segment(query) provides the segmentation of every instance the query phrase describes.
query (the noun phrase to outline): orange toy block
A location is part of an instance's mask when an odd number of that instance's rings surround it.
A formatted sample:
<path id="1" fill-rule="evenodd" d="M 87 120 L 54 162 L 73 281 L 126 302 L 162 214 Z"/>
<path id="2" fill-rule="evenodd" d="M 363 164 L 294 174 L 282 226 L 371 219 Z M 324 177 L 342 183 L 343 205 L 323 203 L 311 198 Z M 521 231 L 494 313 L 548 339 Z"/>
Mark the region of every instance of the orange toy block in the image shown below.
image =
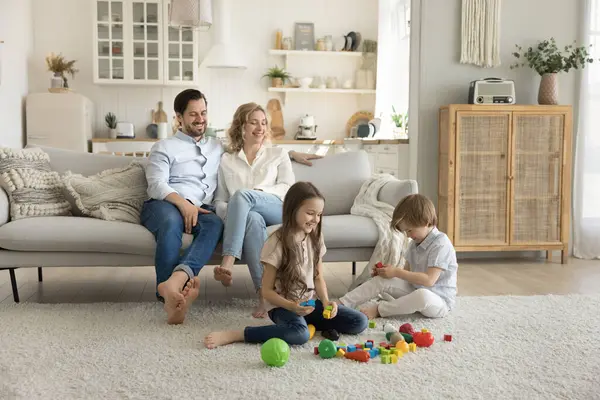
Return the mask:
<path id="1" fill-rule="evenodd" d="M 349 352 L 344 355 L 345 358 L 361 362 L 368 362 L 370 358 L 370 354 L 367 352 L 362 350 L 358 350 L 353 352 Z"/>

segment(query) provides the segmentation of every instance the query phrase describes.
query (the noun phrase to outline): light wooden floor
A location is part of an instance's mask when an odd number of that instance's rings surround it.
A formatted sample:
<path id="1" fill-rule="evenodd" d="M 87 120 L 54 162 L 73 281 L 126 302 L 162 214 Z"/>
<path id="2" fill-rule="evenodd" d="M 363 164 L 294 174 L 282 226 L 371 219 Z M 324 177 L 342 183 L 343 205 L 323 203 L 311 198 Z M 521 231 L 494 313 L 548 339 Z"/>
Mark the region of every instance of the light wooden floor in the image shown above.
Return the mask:
<path id="1" fill-rule="evenodd" d="M 459 260 L 459 296 L 516 295 L 587 293 L 600 293 L 600 261 L 588 261 L 571 258 L 567 264 L 561 265 L 556 256 L 554 261 L 525 259 L 487 260 Z M 37 268 L 21 269 L 16 271 L 21 302 L 59 303 L 110 302 L 143 302 L 156 301 L 154 267 L 89 267 L 83 268 L 61 267 L 43 269 L 44 278 L 42 283 L 37 282 Z M 208 266 L 201 271 L 202 288 L 201 299 L 224 300 L 232 297 L 243 298 L 254 298 L 253 286 L 246 266 L 240 265 L 234 269 L 234 285 L 226 289 L 212 278 L 212 266 Z M 327 263 L 325 274 L 331 298 L 337 298 L 346 293 L 352 279 L 350 263 Z M 0 271 L 0 303 L 7 304 L 13 301 L 8 271 Z M 358 263 L 357 274 L 362 270 L 366 263 Z"/>

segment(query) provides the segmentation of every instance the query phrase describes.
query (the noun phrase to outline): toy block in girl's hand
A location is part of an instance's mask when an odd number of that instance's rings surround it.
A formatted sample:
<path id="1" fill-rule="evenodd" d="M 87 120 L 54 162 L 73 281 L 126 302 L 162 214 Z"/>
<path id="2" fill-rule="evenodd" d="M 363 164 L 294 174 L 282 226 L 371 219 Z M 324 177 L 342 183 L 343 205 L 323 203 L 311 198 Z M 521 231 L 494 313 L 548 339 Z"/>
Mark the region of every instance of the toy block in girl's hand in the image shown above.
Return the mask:
<path id="1" fill-rule="evenodd" d="M 316 305 L 316 301 L 314 300 L 310 300 L 300 303 L 301 306 L 308 306 L 315 307 Z"/>
<path id="2" fill-rule="evenodd" d="M 376 264 L 376 268 L 382 268 L 385 266 L 381 263 L 383 262 L 379 262 Z"/>

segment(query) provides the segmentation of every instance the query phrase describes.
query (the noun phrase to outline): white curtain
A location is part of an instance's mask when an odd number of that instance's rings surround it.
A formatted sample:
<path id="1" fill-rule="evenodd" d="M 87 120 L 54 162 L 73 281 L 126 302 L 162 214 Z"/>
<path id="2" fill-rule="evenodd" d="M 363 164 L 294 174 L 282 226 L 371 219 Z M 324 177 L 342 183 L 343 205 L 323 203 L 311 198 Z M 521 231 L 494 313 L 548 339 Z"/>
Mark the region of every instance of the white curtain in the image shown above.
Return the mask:
<path id="1" fill-rule="evenodd" d="M 578 129 L 576 137 L 575 164 L 573 204 L 573 218 L 574 236 L 573 253 L 575 257 L 587 259 L 600 259 L 600 60 L 600 0 L 585 0 L 585 7 L 583 16 L 585 45 L 593 44 L 590 50 L 595 62 L 586 66 L 581 75 Z"/>

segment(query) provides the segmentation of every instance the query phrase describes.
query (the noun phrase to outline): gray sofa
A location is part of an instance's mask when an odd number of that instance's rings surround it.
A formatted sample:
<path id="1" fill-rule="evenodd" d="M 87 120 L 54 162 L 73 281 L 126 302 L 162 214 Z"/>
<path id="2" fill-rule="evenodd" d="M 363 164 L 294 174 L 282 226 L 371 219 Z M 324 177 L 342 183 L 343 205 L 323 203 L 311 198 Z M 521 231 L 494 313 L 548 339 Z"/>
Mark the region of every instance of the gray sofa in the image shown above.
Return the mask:
<path id="1" fill-rule="evenodd" d="M 85 266 L 154 266 L 155 239 L 152 234 L 141 225 L 74 216 L 48 217 L 36 217 L 9 221 L 9 201 L 6 193 L 0 188 L 0 269 L 9 270 L 15 302 L 19 302 L 15 268 L 38 267 L 38 280 L 42 280 L 42 267 Z M 375 223 L 369 218 L 350 214 L 351 206 L 362 185 L 371 175 L 367 154 L 363 151 L 334 154 L 315 161 L 311 167 L 293 163 L 296 180 L 312 181 L 322 192 L 326 200 L 323 221 L 323 232 L 328 250 L 324 262 L 352 262 L 352 273 L 355 274 L 355 262 L 369 260 L 378 239 L 378 233 Z M 41 147 L 50 157 L 52 169 L 62 174 L 67 171 L 89 176 L 110 168 L 123 167 L 133 161 L 132 157 L 85 153 Z M 393 205 L 406 195 L 417 192 L 417 182 L 407 181 L 391 181 L 380 190 L 379 199 Z M 191 235 L 183 234 L 183 247 L 188 246 L 192 239 Z M 218 248 L 213 257 L 214 265 L 220 261 Z"/>

